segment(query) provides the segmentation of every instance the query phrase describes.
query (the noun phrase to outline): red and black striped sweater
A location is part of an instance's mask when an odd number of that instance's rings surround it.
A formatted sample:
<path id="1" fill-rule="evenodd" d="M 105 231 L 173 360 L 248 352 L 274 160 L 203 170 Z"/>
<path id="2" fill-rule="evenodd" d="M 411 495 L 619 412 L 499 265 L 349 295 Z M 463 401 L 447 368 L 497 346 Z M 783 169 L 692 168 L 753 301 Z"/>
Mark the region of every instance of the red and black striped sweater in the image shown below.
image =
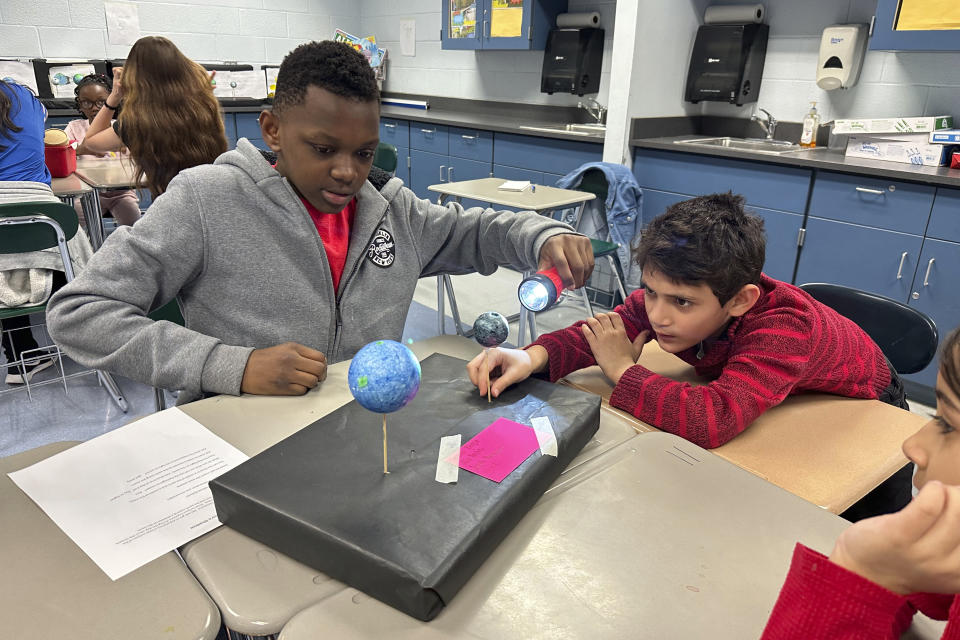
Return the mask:
<path id="1" fill-rule="evenodd" d="M 855 324 L 796 287 L 762 275 L 760 283 L 761 294 L 756 304 L 744 316 L 734 319 L 721 337 L 705 346 L 702 359 L 698 359 L 695 347 L 676 354 L 695 369 L 698 374 L 713 379 L 709 384 L 695 386 L 658 375 L 637 364 L 626 371 L 612 392 L 609 404 L 629 412 L 645 422 L 706 448 L 719 447 L 741 432 L 765 410 L 782 402 L 789 395 L 811 390 L 856 398 L 876 399 L 890 382 L 890 372 L 880 348 Z M 549 379 L 553 381 L 596 362 L 577 322 L 570 327 L 541 336 L 535 343 L 548 351 Z M 622 318 L 631 342 L 642 330 L 652 330 L 645 311 L 643 290 L 636 290 L 615 310 Z"/>

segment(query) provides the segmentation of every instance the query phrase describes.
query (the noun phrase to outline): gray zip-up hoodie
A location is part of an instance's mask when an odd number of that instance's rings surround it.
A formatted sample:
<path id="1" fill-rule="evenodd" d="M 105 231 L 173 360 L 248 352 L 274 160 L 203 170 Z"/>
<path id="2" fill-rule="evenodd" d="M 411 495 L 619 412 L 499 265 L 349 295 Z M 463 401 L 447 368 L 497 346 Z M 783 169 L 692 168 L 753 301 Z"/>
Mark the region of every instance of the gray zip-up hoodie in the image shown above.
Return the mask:
<path id="1" fill-rule="evenodd" d="M 418 278 L 441 273 L 492 273 L 499 265 L 535 269 L 542 244 L 553 235 L 573 232 L 567 225 L 527 212 L 519 213 L 438 205 L 418 198 L 398 180 L 374 168 L 359 194 L 344 272 L 335 297 L 326 253 L 313 222 L 288 180 L 280 175 L 253 145 L 241 138 L 236 149 L 220 156 L 214 163 L 181 172 L 134 227 L 119 227 L 90 261 L 82 274 L 52 297 L 47 312 L 49 332 L 66 353 L 84 365 L 110 371 L 159 387 L 182 390 L 180 404 L 200 397 L 203 392 L 238 394 L 249 353 L 291 340 L 324 352 L 330 364 L 353 356 L 361 346 L 378 338 L 399 339 Z M 187 326 L 151 321 L 145 314 L 176 296 Z"/>

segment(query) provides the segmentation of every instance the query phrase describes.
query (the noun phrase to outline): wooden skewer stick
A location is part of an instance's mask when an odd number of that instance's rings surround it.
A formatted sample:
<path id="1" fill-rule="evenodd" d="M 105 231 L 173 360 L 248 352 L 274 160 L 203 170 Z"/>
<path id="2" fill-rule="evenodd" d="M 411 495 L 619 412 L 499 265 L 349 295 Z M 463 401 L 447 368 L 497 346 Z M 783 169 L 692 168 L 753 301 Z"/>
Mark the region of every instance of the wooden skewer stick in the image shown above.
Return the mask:
<path id="1" fill-rule="evenodd" d="M 488 403 L 492 403 L 491 394 L 490 379 L 489 356 L 489 349 L 485 347 L 484 351 L 485 355 L 486 371 L 486 377 L 487 389 Z"/>
<path id="2" fill-rule="evenodd" d="M 389 474 L 388 468 L 387 455 L 387 435 L 386 414 L 382 414 L 383 445 L 383 474 Z"/>

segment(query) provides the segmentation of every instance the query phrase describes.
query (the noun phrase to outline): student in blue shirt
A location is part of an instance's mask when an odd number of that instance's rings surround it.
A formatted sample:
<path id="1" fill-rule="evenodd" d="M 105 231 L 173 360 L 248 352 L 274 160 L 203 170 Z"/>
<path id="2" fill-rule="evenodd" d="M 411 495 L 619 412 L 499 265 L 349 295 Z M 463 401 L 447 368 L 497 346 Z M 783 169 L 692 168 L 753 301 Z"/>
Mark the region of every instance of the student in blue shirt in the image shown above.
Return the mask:
<path id="1" fill-rule="evenodd" d="M 47 111 L 29 89 L 21 85 L 0 81 L 0 204 L 23 202 L 58 201 L 51 189 L 51 176 L 44 162 L 44 125 Z M 40 251 L 36 252 L 0 255 L 0 308 L 31 306 L 44 302 L 50 292 L 66 282 L 58 252 Z M 28 353 L 39 347 L 29 330 L 29 315 L 5 319 L 0 330 L 3 351 L 7 364 L 5 380 L 6 384 L 24 384 L 38 372 L 51 366 L 54 362 L 48 357 L 27 366 L 21 360 L 22 355 L 28 360 L 37 354 Z M 90 245 L 79 232 L 68 243 L 75 272 L 79 270 L 91 254 Z M 0 363 L 0 373 L 5 368 Z"/>
<path id="2" fill-rule="evenodd" d="M 47 115 L 46 109 L 26 86 L 0 81 L 0 181 L 23 181 L 51 183 L 51 175 L 44 162 L 44 125 Z"/>

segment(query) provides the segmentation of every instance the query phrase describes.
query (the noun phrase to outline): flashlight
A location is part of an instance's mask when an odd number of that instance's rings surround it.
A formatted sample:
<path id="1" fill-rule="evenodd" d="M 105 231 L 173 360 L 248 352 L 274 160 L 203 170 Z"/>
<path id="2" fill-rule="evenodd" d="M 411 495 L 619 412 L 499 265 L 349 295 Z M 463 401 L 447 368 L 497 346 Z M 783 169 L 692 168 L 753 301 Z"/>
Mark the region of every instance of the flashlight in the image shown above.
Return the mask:
<path id="1" fill-rule="evenodd" d="M 540 271 L 524 279 L 521 283 L 518 290 L 518 296 L 523 307 L 532 312 L 540 312 L 550 307 L 556 302 L 563 287 L 562 281 L 555 267 L 548 270 Z"/>

